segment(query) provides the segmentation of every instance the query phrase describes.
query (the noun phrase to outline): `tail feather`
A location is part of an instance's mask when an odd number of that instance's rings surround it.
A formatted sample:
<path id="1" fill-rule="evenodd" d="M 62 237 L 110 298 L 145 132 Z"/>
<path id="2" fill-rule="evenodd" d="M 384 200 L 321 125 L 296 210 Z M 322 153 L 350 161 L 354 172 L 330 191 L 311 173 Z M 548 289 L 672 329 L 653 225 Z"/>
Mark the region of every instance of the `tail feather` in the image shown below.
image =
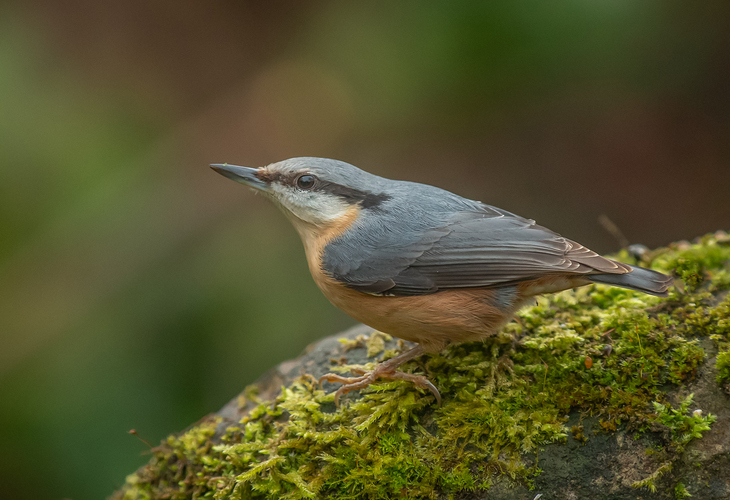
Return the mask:
<path id="1" fill-rule="evenodd" d="M 632 270 L 624 274 L 597 274 L 588 276 L 588 279 L 594 282 L 630 289 L 657 296 L 664 297 L 668 295 L 667 289 L 673 285 L 674 281 L 672 277 L 649 269 L 633 266 L 628 266 Z"/>

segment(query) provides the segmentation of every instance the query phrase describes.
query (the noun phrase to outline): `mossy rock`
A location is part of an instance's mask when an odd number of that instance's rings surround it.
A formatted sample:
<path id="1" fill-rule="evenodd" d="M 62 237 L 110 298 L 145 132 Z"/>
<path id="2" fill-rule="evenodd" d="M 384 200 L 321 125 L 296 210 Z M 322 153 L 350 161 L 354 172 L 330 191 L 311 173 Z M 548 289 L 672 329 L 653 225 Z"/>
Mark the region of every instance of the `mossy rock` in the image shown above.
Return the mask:
<path id="1" fill-rule="evenodd" d="M 403 382 L 384 383 L 347 396 L 339 409 L 335 408 L 331 384 L 320 390 L 315 380 L 324 373 L 391 357 L 408 345 L 362 326 L 313 344 L 301 357 L 278 365 L 221 410 L 154 448 L 150 463 L 128 477 L 125 486 L 111 497 L 115 500 L 162 499 L 334 498 L 361 499 L 419 498 L 576 499 L 730 498 L 730 261 L 730 238 L 722 231 L 692 243 L 682 242 L 641 255 L 642 264 L 676 275 L 679 285 L 665 300 L 618 288 L 594 285 L 539 298 L 533 306 L 525 307 L 500 336 L 483 343 L 462 344 L 404 365 L 406 370 L 425 373 L 441 391 L 444 404 L 437 408 L 432 395 Z M 614 257 L 636 265 L 636 257 L 624 252 Z"/>

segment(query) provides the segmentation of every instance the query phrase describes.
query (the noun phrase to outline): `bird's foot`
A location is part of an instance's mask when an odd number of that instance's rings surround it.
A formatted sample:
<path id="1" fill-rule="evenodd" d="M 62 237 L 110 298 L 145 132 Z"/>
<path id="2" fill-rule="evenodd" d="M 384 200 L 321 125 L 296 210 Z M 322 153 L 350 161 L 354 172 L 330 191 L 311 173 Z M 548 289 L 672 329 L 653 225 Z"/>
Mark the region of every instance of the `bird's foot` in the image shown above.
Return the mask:
<path id="1" fill-rule="evenodd" d="M 326 374 L 319 379 L 320 386 L 325 381 L 332 383 L 339 383 L 344 384 L 336 391 L 334 401 L 336 406 L 339 407 L 339 401 L 340 397 L 350 392 L 367 387 L 379 379 L 394 380 L 403 380 L 411 382 L 418 388 L 429 390 L 434 396 L 439 407 L 441 403 L 441 397 L 439 392 L 435 386 L 424 375 L 416 375 L 398 371 L 394 367 L 390 366 L 386 362 L 378 365 L 373 370 L 369 371 L 358 368 L 351 369 L 352 373 L 360 376 L 354 377 L 345 377 L 332 373 Z"/>

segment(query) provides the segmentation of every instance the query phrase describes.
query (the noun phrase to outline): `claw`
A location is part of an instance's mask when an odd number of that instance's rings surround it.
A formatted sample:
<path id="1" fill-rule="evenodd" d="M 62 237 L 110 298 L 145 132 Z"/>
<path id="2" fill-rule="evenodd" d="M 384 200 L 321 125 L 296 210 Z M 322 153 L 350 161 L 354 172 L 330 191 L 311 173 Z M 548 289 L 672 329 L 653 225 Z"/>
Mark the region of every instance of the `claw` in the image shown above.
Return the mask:
<path id="1" fill-rule="evenodd" d="M 438 390 L 434 384 L 427 379 L 426 378 L 424 383 L 425 387 L 424 388 L 429 390 L 434 396 L 436 400 L 437 406 L 440 407 L 442 402 L 440 394 Z"/>
<path id="2" fill-rule="evenodd" d="M 402 372 L 396 372 L 386 378 L 390 378 L 404 380 L 412 382 L 416 387 L 430 391 L 434 396 L 438 406 L 441 407 L 441 397 L 439 392 L 433 383 L 424 376 L 420 375 L 415 375 Z"/>
<path id="3" fill-rule="evenodd" d="M 331 373 L 323 375 L 318 381 L 321 388 L 323 381 L 344 384 L 336 391 L 334 399 L 335 405 L 339 408 L 340 397 L 352 391 L 365 388 L 380 378 L 394 380 L 402 380 L 412 382 L 416 387 L 430 391 L 434 396 L 438 406 L 441 406 L 441 397 L 437 388 L 424 375 L 416 375 L 402 372 L 395 370 L 399 365 L 424 353 L 423 348 L 419 345 L 406 352 L 379 364 L 371 372 L 359 367 L 354 367 L 349 370 L 358 377 L 345 377 Z"/>

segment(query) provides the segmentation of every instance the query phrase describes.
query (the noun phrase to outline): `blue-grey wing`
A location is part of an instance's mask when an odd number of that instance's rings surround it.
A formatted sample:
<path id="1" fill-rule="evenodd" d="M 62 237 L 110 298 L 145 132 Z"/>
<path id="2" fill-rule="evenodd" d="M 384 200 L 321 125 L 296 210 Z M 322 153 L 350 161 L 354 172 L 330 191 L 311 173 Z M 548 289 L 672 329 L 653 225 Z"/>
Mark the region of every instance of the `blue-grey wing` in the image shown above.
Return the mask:
<path id="1" fill-rule="evenodd" d="M 417 217 L 410 220 L 401 220 L 394 225 L 368 223 L 367 231 L 350 231 L 327 246 L 323 260 L 325 272 L 349 287 L 366 293 L 404 296 L 428 294 L 447 289 L 481 287 L 487 287 L 554 274 L 626 273 L 628 268 L 598 255 L 585 247 L 539 225 L 533 221 L 487 205 L 480 205 L 478 209 L 455 212 L 441 218 Z"/>

